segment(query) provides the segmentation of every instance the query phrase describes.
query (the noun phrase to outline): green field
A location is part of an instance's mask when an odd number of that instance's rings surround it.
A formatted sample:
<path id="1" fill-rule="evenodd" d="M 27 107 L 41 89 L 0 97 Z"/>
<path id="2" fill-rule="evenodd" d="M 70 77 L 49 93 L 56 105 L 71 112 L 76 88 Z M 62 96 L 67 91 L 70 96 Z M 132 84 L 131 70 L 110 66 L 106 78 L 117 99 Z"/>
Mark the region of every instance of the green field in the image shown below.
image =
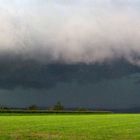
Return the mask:
<path id="1" fill-rule="evenodd" d="M 140 140 L 140 115 L 138 114 L 117 114 L 95 115 L 71 115 L 66 114 L 64 115 L 60 114 L 60 115 L 47 115 L 41 114 L 43 115 L 36 114 L 30 115 L 24 114 L 20 115 L 16 114 L 7 115 L 5 114 L 1 114 L 0 117 L 0 140 L 55 140 Z"/>

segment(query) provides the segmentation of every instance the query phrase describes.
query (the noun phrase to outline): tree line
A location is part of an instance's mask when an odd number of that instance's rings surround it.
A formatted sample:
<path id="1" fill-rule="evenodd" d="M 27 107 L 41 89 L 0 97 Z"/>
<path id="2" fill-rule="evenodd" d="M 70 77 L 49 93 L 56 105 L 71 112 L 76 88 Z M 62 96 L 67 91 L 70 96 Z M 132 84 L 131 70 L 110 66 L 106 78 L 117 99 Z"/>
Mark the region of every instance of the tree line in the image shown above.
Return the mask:
<path id="1" fill-rule="evenodd" d="M 43 109 L 38 106 L 34 104 L 32 105 L 31 105 L 25 108 L 13 108 L 5 106 L 0 105 L 0 110 L 17 110 L 15 109 L 19 110 L 17 109 L 26 110 L 33 111 L 37 110 L 41 110 Z M 65 108 L 63 104 L 59 101 L 52 107 L 44 109 L 50 111 L 60 111 L 69 110 Z M 88 109 L 80 107 L 73 109 L 70 110 L 81 111 L 88 111 Z"/>

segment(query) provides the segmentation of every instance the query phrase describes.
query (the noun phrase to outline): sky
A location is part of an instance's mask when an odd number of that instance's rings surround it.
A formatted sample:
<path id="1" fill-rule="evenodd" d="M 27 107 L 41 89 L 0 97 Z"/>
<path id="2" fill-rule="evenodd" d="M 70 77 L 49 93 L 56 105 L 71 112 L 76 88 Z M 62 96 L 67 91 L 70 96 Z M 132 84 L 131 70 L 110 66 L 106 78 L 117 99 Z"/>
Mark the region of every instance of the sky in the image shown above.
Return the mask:
<path id="1" fill-rule="evenodd" d="M 36 104 L 40 106 L 53 106 L 57 101 L 61 101 L 65 106 L 70 107 L 80 106 L 97 108 L 127 108 L 140 107 L 139 99 L 140 63 L 140 0 L 56 0 L 0 0 L 0 104 L 10 106 L 19 107 L 28 106 L 32 104 Z"/>

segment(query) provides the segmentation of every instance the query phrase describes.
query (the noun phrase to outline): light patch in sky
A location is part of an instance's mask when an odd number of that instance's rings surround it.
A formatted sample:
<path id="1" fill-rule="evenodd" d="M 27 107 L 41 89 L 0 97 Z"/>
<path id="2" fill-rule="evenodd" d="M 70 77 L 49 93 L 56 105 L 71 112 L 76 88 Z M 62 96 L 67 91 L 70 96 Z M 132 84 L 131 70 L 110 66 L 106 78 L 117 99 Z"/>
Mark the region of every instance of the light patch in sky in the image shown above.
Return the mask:
<path id="1" fill-rule="evenodd" d="M 12 0 L 14 1 L 6 0 L 0 0 L 0 50 L 1 54 L 8 53 L 14 56 L 19 55 L 26 59 L 34 59 L 45 63 L 52 62 L 77 63 L 81 62 L 86 63 L 103 62 L 107 60 L 123 57 L 132 63 L 139 64 L 140 46 L 139 48 L 140 42 L 140 13 L 139 7 L 140 3 L 138 0 L 115 0 L 117 1 L 109 0 L 64 0 L 29 0 Z"/>

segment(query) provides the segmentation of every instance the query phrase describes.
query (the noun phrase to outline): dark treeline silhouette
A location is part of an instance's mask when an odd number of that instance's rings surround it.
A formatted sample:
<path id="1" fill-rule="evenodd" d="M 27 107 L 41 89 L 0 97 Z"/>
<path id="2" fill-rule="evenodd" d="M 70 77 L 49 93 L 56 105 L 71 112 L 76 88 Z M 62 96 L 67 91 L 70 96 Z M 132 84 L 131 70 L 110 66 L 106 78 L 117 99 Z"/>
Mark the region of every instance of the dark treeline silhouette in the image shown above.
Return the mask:
<path id="1" fill-rule="evenodd" d="M 78 112 L 82 113 L 86 113 L 84 112 L 89 113 L 112 113 L 111 111 L 105 110 L 101 110 L 100 108 L 100 111 L 96 109 L 92 109 L 80 107 L 70 108 L 65 108 L 63 104 L 59 101 L 53 106 L 51 107 L 40 107 L 34 104 L 24 108 L 14 108 L 6 106 L 0 105 L 0 112 L 3 113 L 1 112 L 8 113 L 80 113 Z"/>
<path id="2" fill-rule="evenodd" d="M 61 112 L 65 113 L 69 112 L 67 113 L 76 112 L 86 112 L 93 113 L 91 112 L 98 113 L 102 113 L 100 112 L 105 113 L 140 113 L 140 107 L 129 108 L 123 109 L 111 109 L 107 108 L 109 109 L 93 108 L 79 107 L 69 108 L 65 108 L 63 104 L 59 101 L 51 107 L 40 107 L 34 104 L 31 105 L 27 107 L 23 108 L 17 107 L 17 108 L 6 106 L 8 105 L 0 105 L 0 112 L 10 112 L 8 113 L 13 112 L 17 113 L 24 112 L 22 113 L 26 112 L 24 113 L 28 112 L 26 113 L 30 112 L 29 113 L 35 112 L 42 113 Z"/>

